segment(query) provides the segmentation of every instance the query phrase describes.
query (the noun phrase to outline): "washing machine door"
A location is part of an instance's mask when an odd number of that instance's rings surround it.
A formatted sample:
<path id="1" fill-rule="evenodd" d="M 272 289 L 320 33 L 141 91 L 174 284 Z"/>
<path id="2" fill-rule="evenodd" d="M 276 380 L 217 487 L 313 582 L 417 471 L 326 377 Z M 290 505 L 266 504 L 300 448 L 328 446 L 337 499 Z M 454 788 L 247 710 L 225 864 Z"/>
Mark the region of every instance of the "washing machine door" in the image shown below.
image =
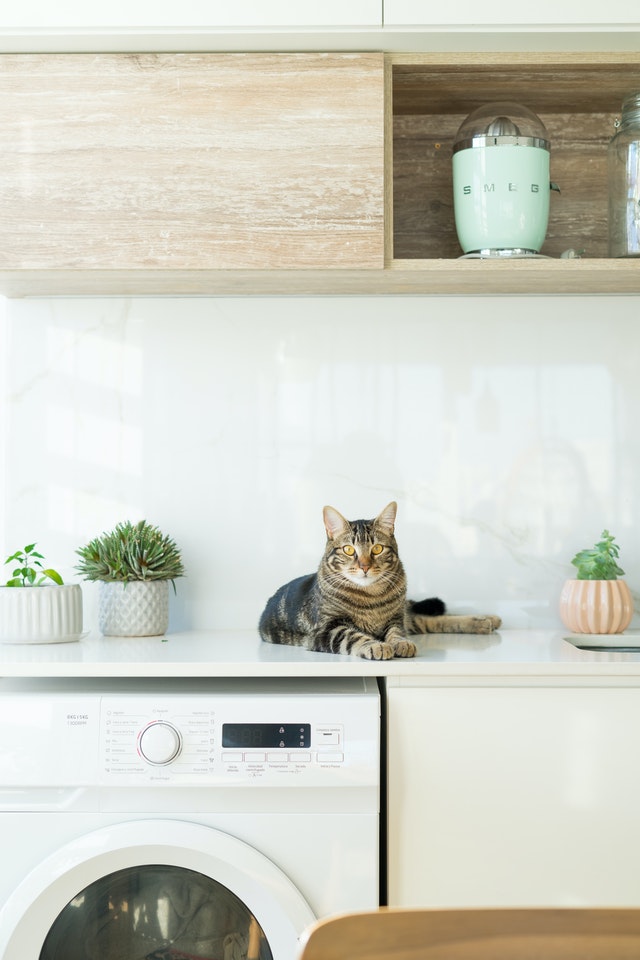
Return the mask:
<path id="1" fill-rule="evenodd" d="M 244 842 L 206 826 L 171 820 L 124 822 L 89 833 L 57 850 L 28 875 L 7 900 L 0 913 L 0 960 L 294 960 L 302 930 L 316 918 L 298 890 L 274 863 Z"/>

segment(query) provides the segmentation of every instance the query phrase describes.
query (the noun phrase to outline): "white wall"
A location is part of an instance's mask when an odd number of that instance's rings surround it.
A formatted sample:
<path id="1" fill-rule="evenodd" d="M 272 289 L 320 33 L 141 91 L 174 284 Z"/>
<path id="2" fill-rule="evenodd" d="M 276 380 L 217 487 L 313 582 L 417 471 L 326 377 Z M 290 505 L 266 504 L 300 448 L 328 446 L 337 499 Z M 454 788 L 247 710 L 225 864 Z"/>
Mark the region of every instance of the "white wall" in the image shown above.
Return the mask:
<path id="1" fill-rule="evenodd" d="M 399 501 L 397 533 L 413 596 L 441 595 L 453 608 L 502 613 L 507 626 L 558 626 L 557 599 L 575 550 L 591 544 L 606 526 L 617 536 L 630 588 L 640 589 L 640 546 L 637 491 L 640 487 L 640 329 L 637 300 L 633 298 L 346 298 L 42 299 L 0 302 L 0 545 L 2 556 L 35 539 L 51 563 L 73 579 L 74 549 L 120 520 L 146 517 L 176 538 L 189 572 L 172 601 L 172 628 L 252 628 L 268 595 L 283 581 L 316 568 L 323 546 L 322 506 L 329 502 L 351 518 L 375 515 L 391 498 Z M 94 628 L 95 588 L 87 583 L 85 629 Z"/>

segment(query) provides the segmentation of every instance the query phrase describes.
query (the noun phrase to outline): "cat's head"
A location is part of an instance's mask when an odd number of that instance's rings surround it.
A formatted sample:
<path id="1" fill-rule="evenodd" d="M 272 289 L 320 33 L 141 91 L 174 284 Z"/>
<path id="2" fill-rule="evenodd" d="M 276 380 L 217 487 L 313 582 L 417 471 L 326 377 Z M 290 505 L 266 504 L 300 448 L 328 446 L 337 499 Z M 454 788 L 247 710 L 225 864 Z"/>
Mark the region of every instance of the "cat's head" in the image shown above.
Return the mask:
<path id="1" fill-rule="evenodd" d="M 397 544 L 394 535 L 394 526 L 397 509 L 397 502 L 390 502 L 375 519 L 348 521 L 332 506 L 324 506 L 323 515 L 327 538 L 324 561 L 333 574 L 338 574 L 360 587 L 367 587 L 379 581 L 381 576 L 393 574 L 400 566 Z"/>

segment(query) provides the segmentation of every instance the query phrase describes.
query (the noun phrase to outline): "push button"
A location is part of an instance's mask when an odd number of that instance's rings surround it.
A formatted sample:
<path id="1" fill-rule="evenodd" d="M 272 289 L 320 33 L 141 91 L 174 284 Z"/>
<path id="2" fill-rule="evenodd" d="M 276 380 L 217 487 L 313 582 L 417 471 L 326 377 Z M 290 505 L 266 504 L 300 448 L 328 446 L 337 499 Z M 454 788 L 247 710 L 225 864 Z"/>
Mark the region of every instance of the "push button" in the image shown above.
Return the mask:
<path id="1" fill-rule="evenodd" d="M 338 745 L 340 742 L 340 734 L 336 731 L 325 731 L 320 734 L 319 739 L 319 745 Z"/>
<path id="2" fill-rule="evenodd" d="M 319 763 L 340 763 L 344 762 L 344 754 L 340 752 L 318 752 L 317 757 Z"/>

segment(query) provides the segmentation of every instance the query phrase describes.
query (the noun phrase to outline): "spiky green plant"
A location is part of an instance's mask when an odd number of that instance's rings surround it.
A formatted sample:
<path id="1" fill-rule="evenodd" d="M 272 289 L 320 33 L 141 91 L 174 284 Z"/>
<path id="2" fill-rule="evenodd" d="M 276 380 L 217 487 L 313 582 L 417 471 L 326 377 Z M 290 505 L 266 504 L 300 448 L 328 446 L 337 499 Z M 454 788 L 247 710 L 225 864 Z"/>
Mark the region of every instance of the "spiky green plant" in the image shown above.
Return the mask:
<path id="1" fill-rule="evenodd" d="M 143 520 L 135 524 L 128 521 L 120 523 L 111 531 L 104 533 L 76 551 L 82 560 L 75 568 L 86 580 L 117 581 L 125 582 L 147 580 L 171 580 L 175 590 L 174 579 L 185 575 L 180 552 L 173 539 L 165 535 L 156 527 Z"/>
<path id="2" fill-rule="evenodd" d="M 624 575 L 624 571 L 617 562 L 619 554 L 619 547 L 615 542 L 615 538 L 605 529 L 602 533 L 600 541 L 595 544 L 593 548 L 585 549 L 577 553 L 571 562 L 577 569 L 577 580 L 614 580 Z"/>

